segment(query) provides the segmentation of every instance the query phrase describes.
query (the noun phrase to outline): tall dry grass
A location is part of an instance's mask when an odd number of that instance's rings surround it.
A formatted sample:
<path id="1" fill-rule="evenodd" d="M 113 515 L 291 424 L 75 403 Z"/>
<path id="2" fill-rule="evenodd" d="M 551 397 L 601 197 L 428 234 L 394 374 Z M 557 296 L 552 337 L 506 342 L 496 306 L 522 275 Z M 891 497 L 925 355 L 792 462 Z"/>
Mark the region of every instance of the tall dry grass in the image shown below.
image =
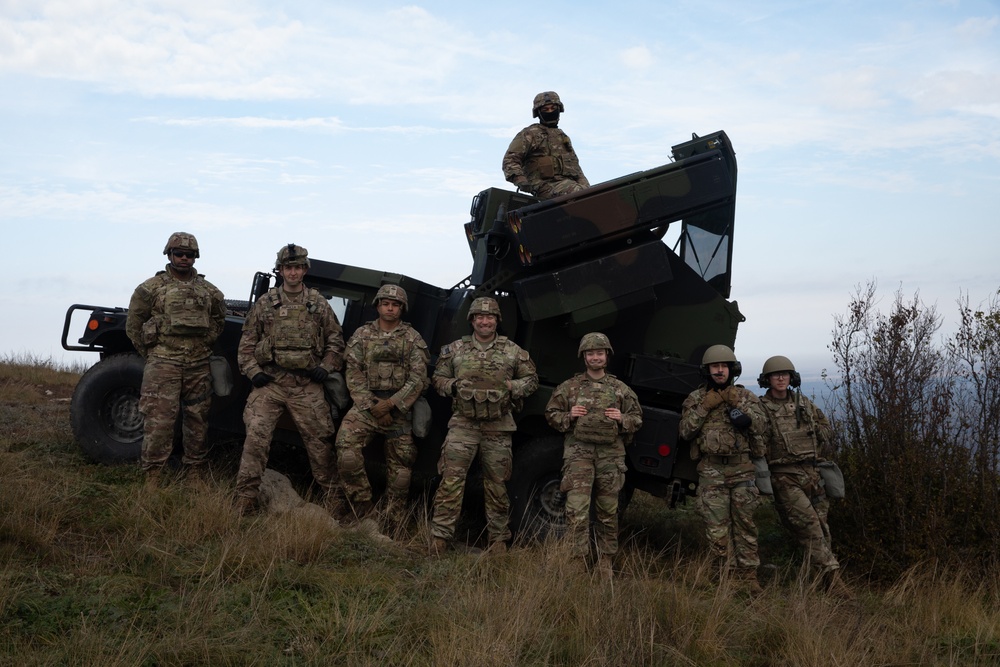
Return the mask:
<path id="1" fill-rule="evenodd" d="M 689 508 L 670 512 L 658 501 L 639 494 L 626 516 L 616 577 L 609 583 L 592 576 L 557 543 L 520 545 L 499 556 L 459 548 L 438 559 L 423 555 L 428 535 L 426 511 L 415 507 L 410 524 L 391 543 L 358 529 L 337 527 L 318 515 L 236 517 L 231 508 L 232 471 L 221 467 L 216 483 L 203 487 L 179 482 L 148 490 L 136 468 L 95 466 L 81 459 L 67 430 L 65 403 L 0 398 L 0 412 L 5 420 L 18 412 L 25 436 L 0 445 L 0 665 L 773 665 L 777 666 L 908 665 L 994 665 L 1000 663 L 1000 582 L 942 568 L 916 567 L 890 587 L 869 587 L 857 573 L 850 578 L 858 599 L 845 601 L 819 592 L 798 576 L 797 559 L 767 508 L 760 513 L 765 559 L 777 563 L 764 594 L 752 599 L 728 578 L 718 582 L 701 547 L 699 525 Z M 45 405 L 46 411 L 25 410 L 25 405 Z"/>

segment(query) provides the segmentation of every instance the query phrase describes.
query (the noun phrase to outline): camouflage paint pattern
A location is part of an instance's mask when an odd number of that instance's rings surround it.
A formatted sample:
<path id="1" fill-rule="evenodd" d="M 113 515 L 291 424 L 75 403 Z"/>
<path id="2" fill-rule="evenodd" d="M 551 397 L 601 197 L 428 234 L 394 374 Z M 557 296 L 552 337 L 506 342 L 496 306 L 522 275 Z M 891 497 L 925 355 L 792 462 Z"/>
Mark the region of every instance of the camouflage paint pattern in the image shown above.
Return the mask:
<path id="1" fill-rule="evenodd" d="M 618 551 L 618 497 L 625 480 L 625 440 L 640 429 L 642 424 L 642 411 L 635 393 L 613 375 L 607 374 L 599 380 L 592 379 L 585 373 L 580 373 L 556 387 L 545 409 L 546 419 L 553 428 L 565 434 L 563 476 L 560 490 L 566 494 L 565 512 L 569 539 L 575 554 L 585 557 L 589 552 L 588 540 L 591 497 L 594 497 L 596 521 L 595 532 L 597 554 L 612 555 Z M 594 415 L 613 424 L 618 432 L 606 443 L 585 442 L 579 438 L 584 417 L 572 417 L 569 412 L 574 405 L 584 405 L 588 410 L 586 417 Z M 603 410 L 616 407 L 623 413 L 620 424 L 603 416 Z M 594 440 L 592 434 L 584 434 L 584 440 Z M 592 391 L 591 387 L 598 387 L 602 391 Z"/>
<path id="2" fill-rule="evenodd" d="M 274 378 L 268 384 L 252 389 L 243 413 L 246 433 L 235 492 L 240 496 L 256 498 L 263 472 L 266 467 L 274 430 L 281 415 L 287 411 L 299 432 L 308 455 L 314 479 L 325 492 L 332 492 L 337 482 L 332 440 L 335 430 L 322 384 L 310 378 L 308 372 L 317 367 L 333 373 L 342 369 L 344 344 L 341 327 L 329 303 L 318 291 L 308 288 L 299 293 L 288 293 L 280 288 L 273 288 L 256 301 L 245 321 L 238 351 L 240 370 L 250 379 L 261 372 Z M 284 368 L 277 361 L 287 362 L 293 358 L 296 368 Z M 295 340 L 295 348 L 289 347 L 289 340 Z"/>
<path id="3" fill-rule="evenodd" d="M 345 493 L 353 503 L 371 500 L 371 487 L 365 471 L 363 449 L 376 434 L 384 436 L 387 473 L 387 492 L 390 502 L 405 501 L 408 495 L 414 462 L 417 454 L 412 433 L 410 409 L 429 384 L 427 373 L 429 352 L 426 344 L 418 332 L 405 322 L 388 332 L 382 332 L 376 319 L 358 328 L 347 344 L 345 379 L 354 404 L 344 419 L 336 441 L 337 459 Z M 389 398 L 395 406 L 390 410 L 391 423 L 381 426 L 371 413 L 378 400 Z"/>
<path id="4" fill-rule="evenodd" d="M 821 484 L 816 462 L 824 460 L 830 453 L 830 424 L 822 411 L 800 392 L 790 390 L 786 400 L 775 399 L 768 391 L 760 400 L 768 421 L 768 428 L 765 439 L 776 508 L 782 521 L 805 551 L 805 565 L 821 572 L 839 568 L 839 563 L 832 551 L 828 516 L 830 503 Z"/>
<path id="5" fill-rule="evenodd" d="M 503 158 L 502 167 L 506 180 L 542 199 L 547 199 L 589 188 L 590 184 L 581 169 L 578 158 L 567 134 L 557 127 L 548 127 L 536 122 L 520 131 L 511 142 Z"/>
<path id="6" fill-rule="evenodd" d="M 751 459 L 765 455 L 762 435 L 766 430 L 767 419 L 756 396 L 742 386 L 730 385 L 726 390 L 732 398 L 708 410 L 702 403 L 710 391 L 705 385 L 691 393 L 683 403 L 679 431 L 682 438 L 689 441 L 691 458 L 698 461 L 699 486 L 696 506 L 705 523 L 706 535 L 714 556 L 738 569 L 747 570 L 759 566 L 757 534 L 753 513 L 760 501 L 755 481 L 755 470 Z M 739 430 L 731 423 L 728 412 L 735 406 L 751 419 L 751 427 Z"/>
<path id="7" fill-rule="evenodd" d="M 203 465 L 207 462 L 208 448 L 206 444 L 207 421 L 212 393 L 208 359 L 187 363 L 151 356 L 146 361 L 141 388 L 139 408 L 144 418 L 144 435 L 140 460 L 142 468 L 147 471 L 154 471 L 162 468 L 172 453 L 174 445 L 174 430 L 179 412 L 182 416 L 183 455 L 182 464 L 192 466 Z"/>
<path id="8" fill-rule="evenodd" d="M 451 539 L 461 510 L 467 473 L 478 451 L 483 470 L 486 511 L 490 543 L 510 540 L 509 519 L 509 499 L 505 483 L 510 477 L 512 468 L 511 433 L 517 429 L 513 417 L 508 411 L 496 420 L 484 420 L 467 417 L 454 410 L 448 425 L 449 430 L 442 447 L 438 468 L 442 478 L 434 499 L 432 532 L 435 537 Z M 480 343 L 470 335 L 442 347 L 432 378 L 434 387 L 441 396 L 452 396 L 454 401 L 461 400 L 458 395 L 465 383 L 491 377 L 510 384 L 508 405 L 517 408 L 525 397 L 531 395 L 539 386 L 535 368 L 526 351 L 504 336 L 497 336 L 488 343 Z"/>

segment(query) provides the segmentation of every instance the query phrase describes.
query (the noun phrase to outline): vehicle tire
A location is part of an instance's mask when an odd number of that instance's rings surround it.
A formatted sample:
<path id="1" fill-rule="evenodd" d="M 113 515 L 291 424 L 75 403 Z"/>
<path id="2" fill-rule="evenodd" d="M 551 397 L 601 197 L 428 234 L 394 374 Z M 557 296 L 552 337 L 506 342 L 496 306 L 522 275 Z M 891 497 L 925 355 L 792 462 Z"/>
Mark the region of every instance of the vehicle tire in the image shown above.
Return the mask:
<path id="1" fill-rule="evenodd" d="M 518 448 L 514 456 L 512 476 L 508 486 L 511 504 L 511 527 L 518 535 L 528 539 L 544 539 L 550 536 L 561 537 L 565 531 L 564 498 L 559 492 L 563 455 L 563 436 L 553 436 L 530 441 Z"/>
<path id="2" fill-rule="evenodd" d="M 115 354 L 105 358 L 89 369 L 80 380 L 75 388 L 70 407 L 71 426 L 77 443 L 88 457 L 99 463 L 109 464 L 136 461 L 140 458 L 143 435 L 143 417 L 139 410 L 139 399 L 145 361 L 136 353 Z"/>

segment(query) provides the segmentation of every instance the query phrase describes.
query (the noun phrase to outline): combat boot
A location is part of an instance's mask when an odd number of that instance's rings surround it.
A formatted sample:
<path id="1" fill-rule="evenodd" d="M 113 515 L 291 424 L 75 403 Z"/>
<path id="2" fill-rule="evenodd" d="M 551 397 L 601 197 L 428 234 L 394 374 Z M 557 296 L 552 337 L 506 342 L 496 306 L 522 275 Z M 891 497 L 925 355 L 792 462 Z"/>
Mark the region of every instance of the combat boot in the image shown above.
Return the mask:
<path id="1" fill-rule="evenodd" d="M 373 510 L 374 506 L 371 500 L 363 500 L 350 503 L 354 520 L 359 522 Z"/>
<path id="2" fill-rule="evenodd" d="M 506 542 L 499 540 L 490 543 L 487 549 L 487 553 L 490 555 L 501 555 L 507 553 L 508 549 L 508 546 Z"/>
<path id="3" fill-rule="evenodd" d="M 440 556 L 444 554 L 448 546 L 448 541 L 442 538 L 434 536 L 431 541 L 429 548 L 429 556 Z"/>
<path id="4" fill-rule="evenodd" d="M 607 556 L 603 554 L 599 556 L 594 568 L 594 573 L 598 575 L 603 581 L 611 581 L 614 576 L 611 559 Z"/>
<path id="5" fill-rule="evenodd" d="M 763 589 L 758 580 L 755 568 L 742 568 L 736 572 L 736 578 L 741 588 L 753 596 L 759 595 L 763 593 Z"/>
<path id="6" fill-rule="evenodd" d="M 166 473 L 163 466 L 158 466 L 149 468 L 144 470 L 145 479 L 144 484 L 145 491 L 151 492 L 161 488 L 166 485 Z"/>
<path id="7" fill-rule="evenodd" d="M 822 579 L 826 592 L 830 595 L 846 600 L 852 600 L 856 598 L 853 592 L 842 579 L 839 568 L 834 568 L 824 573 Z"/>
<path id="8" fill-rule="evenodd" d="M 344 518 L 349 512 L 348 508 L 349 504 L 342 488 L 338 486 L 336 488 L 326 491 L 323 496 L 322 507 L 335 519 L 340 520 Z"/>
<path id="9" fill-rule="evenodd" d="M 207 464 L 193 465 L 188 467 L 185 473 L 184 481 L 189 485 L 195 487 L 207 488 L 210 485 L 211 477 Z"/>
<path id="10" fill-rule="evenodd" d="M 259 509 L 259 504 L 257 498 L 252 496 L 244 496 L 242 495 L 237 497 L 235 504 L 235 510 L 238 516 L 247 516 L 256 513 Z"/>

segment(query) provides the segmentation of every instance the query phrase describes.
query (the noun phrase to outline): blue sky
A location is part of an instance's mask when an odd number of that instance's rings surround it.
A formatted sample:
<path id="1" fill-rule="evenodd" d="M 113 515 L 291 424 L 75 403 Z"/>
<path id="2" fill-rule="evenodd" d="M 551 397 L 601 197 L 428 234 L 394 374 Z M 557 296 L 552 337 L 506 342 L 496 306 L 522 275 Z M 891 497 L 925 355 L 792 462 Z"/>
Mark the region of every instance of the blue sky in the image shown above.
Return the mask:
<path id="1" fill-rule="evenodd" d="M 937 306 L 951 326 L 960 294 L 979 304 L 1000 287 L 996 261 L 1000 224 L 1000 5 L 991 1 L 783 2 L 451 3 L 206 1 L 0 0 L 0 220 L 13 267 L 0 307 L 17 318 L 0 331 L 0 352 L 71 361 L 89 357 L 64 353 L 59 345 L 62 318 L 69 303 L 126 305 L 134 286 L 163 266 L 162 246 L 172 230 L 195 232 L 203 250 L 197 267 L 231 298 L 246 298 L 254 271 L 269 269 L 279 245 L 296 241 L 316 257 L 404 273 L 446 287 L 466 277 L 472 264 L 462 230 L 473 194 L 491 186 L 506 187 L 499 164 L 510 138 L 530 121 L 531 98 L 540 90 L 558 90 L 567 107 L 561 125 L 570 135 L 592 184 L 668 162 L 671 145 L 721 128 L 731 137 L 739 163 L 733 297 L 747 317 L 736 346 L 750 384 L 768 355 L 789 355 L 808 376 L 832 367 L 827 350 L 834 314 L 843 313 L 856 286 L 876 279 L 886 308 L 897 288 Z"/>

